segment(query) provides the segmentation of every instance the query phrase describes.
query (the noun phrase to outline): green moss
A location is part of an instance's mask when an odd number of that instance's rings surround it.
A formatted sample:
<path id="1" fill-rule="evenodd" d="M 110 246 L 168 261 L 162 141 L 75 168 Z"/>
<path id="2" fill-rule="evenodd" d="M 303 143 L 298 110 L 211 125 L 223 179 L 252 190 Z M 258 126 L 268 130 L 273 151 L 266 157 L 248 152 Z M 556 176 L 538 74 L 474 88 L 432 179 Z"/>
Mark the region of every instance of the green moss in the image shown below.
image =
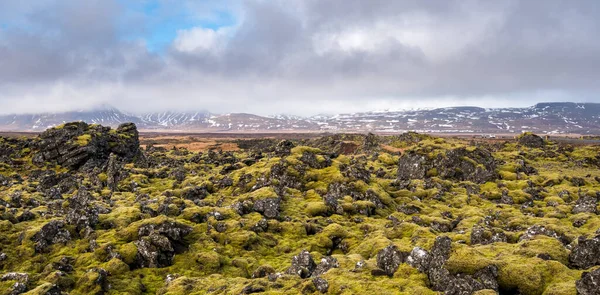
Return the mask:
<path id="1" fill-rule="evenodd" d="M 307 214 L 312 217 L 317 216 L 326 216 L 329 210 L 328 206 L 322 202 L 310 202 L 306 204 L 306 210 L 305 208 L 306 214 Z"/>
<path id="2" fill-rule="evenodd" d="M 84 134 L 80 136 L 75 140 L 75 144 L 76 144 L 80 146 L 84 146 L 88 145 L 92 138 L 90 134 Z"/>

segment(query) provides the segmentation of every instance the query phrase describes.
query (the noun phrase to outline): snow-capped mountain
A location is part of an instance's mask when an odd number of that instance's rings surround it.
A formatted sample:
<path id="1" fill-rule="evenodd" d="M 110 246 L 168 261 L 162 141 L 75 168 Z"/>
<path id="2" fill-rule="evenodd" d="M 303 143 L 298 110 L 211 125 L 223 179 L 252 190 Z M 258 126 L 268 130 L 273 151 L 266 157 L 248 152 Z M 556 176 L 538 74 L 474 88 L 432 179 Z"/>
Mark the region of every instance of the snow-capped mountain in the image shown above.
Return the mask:
<path id="1" fill-rule="evenodd" d="M 457 107 L 396 111 L 378 111 L 328 116 L 320 115 L 306 118 L 294 116 L 279 115 L 267 117 L 244 113 L 224 114 L 211 114 L 207 112 L 166 112 L 135 115 L 122 112 L 115 108 L 107 107 L 89 111 L 77 111 L 61 113 L 6 115 L 0 117 L 0 131 L 40 131 L 69 121 L 81 121 L 106 125 L 115 127 L 124 122 L 134 122 L 143 131 L 227 132 L 293 131 L 304 132 L 346 132 L 350 131 L 401 132 L 408 131 L 446 133 L 519 133 L 523 131 L 531 131 L 539 133 L 561 133 L 600 134 L 600 104 L 590 103 L 568 103 L 540 103 L 528 108 L 497 108 L 487 109 L 476 107 Z"/>

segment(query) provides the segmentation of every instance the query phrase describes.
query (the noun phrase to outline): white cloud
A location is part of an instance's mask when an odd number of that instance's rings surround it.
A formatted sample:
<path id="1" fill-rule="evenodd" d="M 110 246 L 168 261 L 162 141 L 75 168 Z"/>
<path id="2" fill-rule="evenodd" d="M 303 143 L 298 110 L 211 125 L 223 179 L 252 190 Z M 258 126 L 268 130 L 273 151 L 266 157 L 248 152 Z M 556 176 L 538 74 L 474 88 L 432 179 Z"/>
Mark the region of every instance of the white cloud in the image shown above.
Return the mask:
<path id="1" fill-rule="evenodd" d="M 186 30 L 180 30 L 177 32 L 177 36 L 173 43 L 174 48 L 180 52 L 191 53 L 202 51 L 217 52 L 223 49 L 226 45 L 229 28 L 220 28 L 216 30 L 200 27 L 196 27 Z"/>

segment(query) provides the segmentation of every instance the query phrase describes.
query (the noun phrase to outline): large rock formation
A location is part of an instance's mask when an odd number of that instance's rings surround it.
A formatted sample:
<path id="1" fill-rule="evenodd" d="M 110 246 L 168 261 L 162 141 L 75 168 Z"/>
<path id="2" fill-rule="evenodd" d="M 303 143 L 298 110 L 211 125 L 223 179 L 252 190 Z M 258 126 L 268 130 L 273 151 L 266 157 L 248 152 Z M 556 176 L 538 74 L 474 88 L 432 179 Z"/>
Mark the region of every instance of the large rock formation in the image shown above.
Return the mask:
<path id="1" fill-rule="evenodd" d="M 402 156 L 399 161 L 398 168 L 398 180 L 422 179 L 427 177 L 436 176 L 445 179 L 461 181 L 471 181 L 477 183 L 482 183 L 493 180 L 497 177 L 496 169 L 497 165 L 496 161 L 491 152 L 483 148 L 478 147 L 472 150 L 465 148 L 458 148 L 447 151 L 445 154 L 437 154 L 437 156 L 432 156 L 416 151 L 411 151 Z"/>
<path id="2" fill-rule="evenodd" d="M 100 166 L 107 162 L 111 153 L 113 153 L 124 161 L 131 161 L 140 155 L 138 132 L 134 123 L 127 123 L 120 125 L 115 131 L 109 127 L 97 125 L 92 125 L 82 122 L 73 122 L 49 129 L 39 135 L 39 140 L 35 144 L 37 152 L 34 158 L 34 162 L 41 164 L 48 162 L 60 165 L 70 169 L 75 170 L 83 166 Z"/>
<path id="3" fill-rule="evenodd" d="M 525 133 L 518 138 L 518 142 L 520 145 L 532 148 L 542 148 L 544 145 L 544 139 L 539 136 L 532 133 Z"/>

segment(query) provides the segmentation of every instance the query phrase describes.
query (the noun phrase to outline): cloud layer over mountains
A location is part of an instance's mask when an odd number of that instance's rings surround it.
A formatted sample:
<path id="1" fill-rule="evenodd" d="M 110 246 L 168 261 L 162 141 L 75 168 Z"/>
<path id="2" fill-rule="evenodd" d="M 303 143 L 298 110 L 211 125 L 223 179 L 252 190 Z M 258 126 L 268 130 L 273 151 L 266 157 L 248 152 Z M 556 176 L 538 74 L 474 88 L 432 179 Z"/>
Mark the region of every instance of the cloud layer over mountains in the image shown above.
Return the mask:
<path id="1" fill-rule="evenodd" d="M 467 105 L 492 106 L 527 106 L 539 101 L 577 101 L 600 102 L 598 95 L 600 75 L 600 6 L 594 1 L 525 0 L 521 1 L 431 0 L 390 1 L 386 0 L 234 0 L 186 1 L 162 0 L 143 1 L 123 0 L 47 0 L 29 1 L 1 0 L 0 5 L 0 113 L 54 111 L 87 108 L 106 103 L 134 112 L 197 109 L 223 113 L 233 112 L 309 114 L 350 112 L 371 109 Z"/>

